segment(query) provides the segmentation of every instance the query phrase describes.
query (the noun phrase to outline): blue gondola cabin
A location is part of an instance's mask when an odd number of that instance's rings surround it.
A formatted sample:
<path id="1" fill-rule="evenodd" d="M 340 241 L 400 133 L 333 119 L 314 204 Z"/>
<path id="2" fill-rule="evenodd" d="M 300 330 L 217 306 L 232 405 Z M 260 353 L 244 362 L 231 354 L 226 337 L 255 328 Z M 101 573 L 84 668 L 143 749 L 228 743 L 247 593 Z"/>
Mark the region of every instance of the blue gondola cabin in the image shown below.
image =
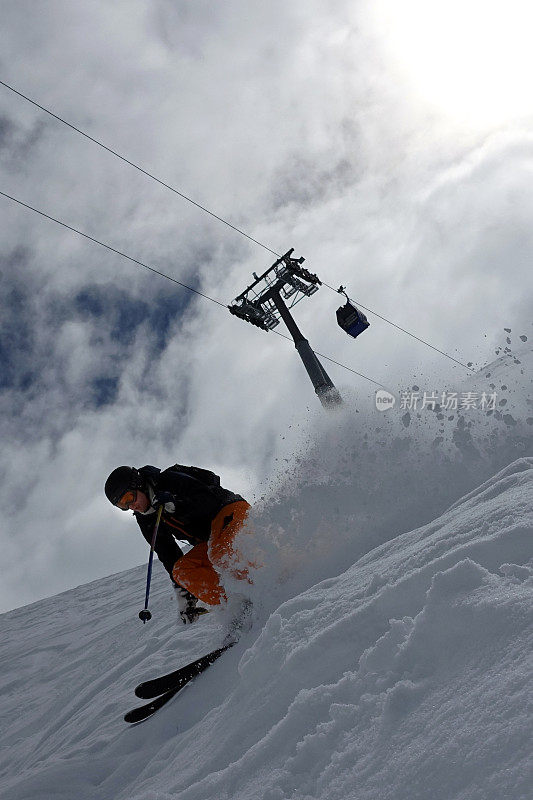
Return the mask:
<path id="1" fill-rule="evenodd" d="M 344 305 L 337 309 L 336 313 L 338 325 L 349 335 L 355 338 L 368 328 L 370 324 L 363 312 L 358 309 L 349 301 Z"/>

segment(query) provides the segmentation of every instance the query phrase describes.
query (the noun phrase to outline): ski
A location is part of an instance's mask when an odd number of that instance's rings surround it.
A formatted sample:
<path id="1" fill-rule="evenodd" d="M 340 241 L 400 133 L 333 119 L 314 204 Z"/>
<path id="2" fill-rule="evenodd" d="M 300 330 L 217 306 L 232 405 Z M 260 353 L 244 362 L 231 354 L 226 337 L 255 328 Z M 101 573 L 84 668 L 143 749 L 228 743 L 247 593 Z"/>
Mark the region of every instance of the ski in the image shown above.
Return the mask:
<path id="1" fill-rule="evenodd" d="M 124 720 L 129 723 L 138 723 L 150 717 L 160 708 L 173 698 L 183 687 L 179 687 L 179 688 L 168 691 L 162 694 L 144 705 L 134 708 L 124 715 Z"/>
<path id="2" fill-rule="evenodd" d="M 165 675 L 144 682 L 138 685 L 135 689 L 136 696 L 143 699 L 155 698 L 160 695 L 164 696 L 172 692 L 172 696 L 190 681 L 205 670 L 212 664 L 228 649 L 236 642 L 232 642 L 224 646 L 215 650 L 183 667 Z"/>
<path id="3" fill-rule="evenodd" d="M 168 702 L 185 686 L 217 660 L 221 655 L 236 642 L 231 643 L 214 651 L 179 669 L 155 679 L 141 683 L 135 688 L 135 694 L 142 699 L 153 698 L 149 703 L 135 708 L 125 714 L 124 720 L 131 724 L 140 722 L 148 718 Z"/>

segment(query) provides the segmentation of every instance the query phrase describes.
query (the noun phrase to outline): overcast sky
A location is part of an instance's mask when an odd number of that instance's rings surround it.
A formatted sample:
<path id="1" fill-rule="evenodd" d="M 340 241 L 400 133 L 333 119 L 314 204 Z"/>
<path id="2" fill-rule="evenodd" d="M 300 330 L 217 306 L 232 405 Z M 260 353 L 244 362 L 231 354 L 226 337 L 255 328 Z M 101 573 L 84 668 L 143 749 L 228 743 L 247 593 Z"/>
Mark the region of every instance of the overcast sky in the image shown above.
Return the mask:
<path id="1" fill-rule="evenodd" d="M 280 253 L 293 246 L 308 268 L 333 287 L 345 284 L 351 296 L 459 359 L 480 366 L 491 361 L 509 326 L 517 333 L 531 333 L 533 232 L 533 96 L 529 88 L 533 56 L 527 36 L 533 17 L 529 2 L 350 0 L 271 2 L 141 0 L 0 0 L 0 78 Z M 315 413 L 323 413 L 291 343 L 234 318 L 225 310 L 1 197 L 0 472 L 2 575 L 0 610 L 6 610 L 145 561 L 147 548 L 130 517 L 112 509 L 101 492 L 107 473 L 120 464 L 167 466 L 177 461 L 216 469 L 225 485 L 252 499 L 259 496 L 303 427 L 312 428 Z M 0 86 L 0 189 L 224 303 L 229 302 L 274 261 L 272 255 Z M 394 390 L 427 379 L 427 390 L 453 388 L 467 372 L 370 314 L 371 329 L 354 342 L 336 327 L 335 315 L 340 297 L 324 287 L 296 307 L 295 316 L 314 348 Z M 336 385 L 368 401 L 376 385 L 328 362 L 323 363 Z"/>

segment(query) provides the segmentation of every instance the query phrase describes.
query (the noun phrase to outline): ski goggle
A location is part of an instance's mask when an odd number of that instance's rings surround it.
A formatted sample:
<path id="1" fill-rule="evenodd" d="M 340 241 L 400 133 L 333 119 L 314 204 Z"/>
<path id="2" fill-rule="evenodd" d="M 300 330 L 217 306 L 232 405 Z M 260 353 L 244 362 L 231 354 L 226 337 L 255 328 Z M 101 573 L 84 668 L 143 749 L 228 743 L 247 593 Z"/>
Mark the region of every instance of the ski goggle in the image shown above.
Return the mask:
<path id="1" fill-rule="evenodd" d="M 119 509 L 124 510 L 129 510 L 130 505 L 135 502 L 137 494 L 137 490 L 128 490 L 115 504 Z"/>

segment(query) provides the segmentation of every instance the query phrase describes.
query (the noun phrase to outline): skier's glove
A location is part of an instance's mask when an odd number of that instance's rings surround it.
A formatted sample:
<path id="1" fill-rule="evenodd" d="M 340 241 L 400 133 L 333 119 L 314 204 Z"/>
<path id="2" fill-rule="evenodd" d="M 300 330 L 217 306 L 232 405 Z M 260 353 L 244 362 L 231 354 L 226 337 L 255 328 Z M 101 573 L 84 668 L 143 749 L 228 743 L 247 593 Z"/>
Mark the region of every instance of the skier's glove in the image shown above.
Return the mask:
<path id="1" fill-rule="evenodd" d="M 175 510 L 175 498 L 170 492 L 166 491 L 159 491 L 154 494 L 152 502 L 152 507 L 157 508 L 162 505 L 168 513 L 173 513 Z"/>

